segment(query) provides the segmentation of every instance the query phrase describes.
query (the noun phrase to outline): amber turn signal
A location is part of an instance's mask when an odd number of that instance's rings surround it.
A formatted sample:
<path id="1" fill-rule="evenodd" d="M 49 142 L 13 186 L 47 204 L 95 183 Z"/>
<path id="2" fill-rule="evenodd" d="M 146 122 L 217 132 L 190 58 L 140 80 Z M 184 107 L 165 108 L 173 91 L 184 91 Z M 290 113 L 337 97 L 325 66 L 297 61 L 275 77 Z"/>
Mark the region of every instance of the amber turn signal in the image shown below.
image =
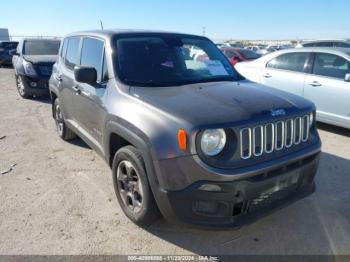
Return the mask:
<path id="1" fill-rule="evenodd" d="M 180 150 L 185 151 L 186 151 L 187 147 L 187 134 L 185 130 L 183 129 L 179 129 L 178 132 L 178 143 Z"/>

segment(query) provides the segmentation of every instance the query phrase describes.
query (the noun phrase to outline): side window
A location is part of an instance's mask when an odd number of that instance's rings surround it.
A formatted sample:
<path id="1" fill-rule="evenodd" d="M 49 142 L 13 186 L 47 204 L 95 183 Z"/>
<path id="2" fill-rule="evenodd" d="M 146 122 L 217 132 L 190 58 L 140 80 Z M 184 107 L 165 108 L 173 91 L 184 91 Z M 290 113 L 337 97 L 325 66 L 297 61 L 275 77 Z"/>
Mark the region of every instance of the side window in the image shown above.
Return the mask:
<path id="1" fill-rule="evenodd" d="M 73 69 L 75 65 L 79 64 L 79 52 L 80 38 L 74 37 L 70 38 L 69 37 L 67 48 L 65 63 L 68 68 Z"/>
<path id="2" fill-rule="evenodd" d="M 342 42 L 335 42 L 334 45 L 336 47 L 346 48 L 350 48 L 350 43 Z"/>
<path id="3" fill-rule="evenodd" d="M 314 46 L 319 47 L 333 47 L 333 42 L 319 42 Z"/>
<path id="4" fill-rule="evenodd" d="M 225 55 L 226 53 L 226 55 L 229 59 L 233 58 L 236 54 L 232 51 L 230 50 L 226 50 Z"/>
<path id="5" fill-rule="evenodd" d="M 345 59 L 339 56 L 331 54 L 322 53 L 318 53 L 317 55 L 316 53 L 313 69 L 313 74 L 329 77 L 339 78 L 340 79 L 344 79 L 345 75 L 345 74 L 350 73 L 350 66 L 349 62 Z"/>
<path id="6" fill-rule="evenodd" d="M 84 38 L 83 42 L 81 58 L 81 65 L 86 66 L 94 67 L 96 69 L 97 73 L 97 80 L 100 82 L 102 78 L 102 66 L 104 50 L 104 42 L 100 40 L 92 38 Z"/>
<path id="7" fill-rule="evenodd" d="M 60 57 L 63 58 L 65 57 L 67 48 L 68 40 L 68 38 L 66 38 L 62 43 L 61 41 L 62 45 L 60 52 Z"/>
<path id="8" fill-rule="evenodd" d="M 312 47 L 316 45 L 313 43 L 305 43 L 304 42 L 303 47 Z"/>
<path id="9" fill-rule="evenodd" d="M 267 64 L 267 68 L 270 68 L 284 70 L 299 72 L 303 72 L 306 61 L 309 54 L 310 53 L 306 53 L 302 52 L 304 53 L 290 53 L 278 56 L 272 60 Z"/>

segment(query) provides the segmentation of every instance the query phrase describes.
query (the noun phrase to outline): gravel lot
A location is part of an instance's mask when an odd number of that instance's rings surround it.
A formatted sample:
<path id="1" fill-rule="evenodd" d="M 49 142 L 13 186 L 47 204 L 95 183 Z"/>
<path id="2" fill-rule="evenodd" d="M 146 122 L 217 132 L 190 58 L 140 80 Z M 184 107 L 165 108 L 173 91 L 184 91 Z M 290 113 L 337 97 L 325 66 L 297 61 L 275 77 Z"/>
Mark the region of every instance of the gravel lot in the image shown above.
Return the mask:
<path id="1" fill-rule="evenodd" d="M 56 134 L 54 123 L 52 118 L 50 100 L 44 99 L 23 100 L 17 93 L 12 69 L 0 69 L 0 170 L 4 171 L 13 166 L 10 172 L 0 176 L 0 254 L 197 254 L 350 254 L 350 131 L 327 125 L 319 125 L 323 146 L 323 151 L 317 179 L 317 191 L 311 196 L 239 230 L 216 231 L 206 231 L 171 225 L 161 219 L 146 230 L 136 226 L 125 217 L 116 200 L 113 189 L 110 169 L 101 158 L 79 139 L 68 143 L 61 140 Z"/>

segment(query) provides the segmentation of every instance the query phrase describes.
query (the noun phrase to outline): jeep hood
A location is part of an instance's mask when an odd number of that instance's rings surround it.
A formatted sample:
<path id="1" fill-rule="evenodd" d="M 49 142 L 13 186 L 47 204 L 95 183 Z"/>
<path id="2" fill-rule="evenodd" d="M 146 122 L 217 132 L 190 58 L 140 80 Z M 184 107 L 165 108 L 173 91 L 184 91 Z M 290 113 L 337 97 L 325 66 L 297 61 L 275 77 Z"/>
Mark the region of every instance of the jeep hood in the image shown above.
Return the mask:
<path id="1" fill-rule="evenodd" d="M 130 94 L 149 105 L 188 122 L 195 125 L 207 125 L 224 124 L 250 121 L 255 118 L 261 121 L 271 119 L 272 114 L 271 110 L 277 110 L 284 109 L 286 115 L 297 115 L 314 109 L 314 105 L 309 101 L 301 97 L 279 90 L 250 82 L 245 80 L 238 82 L 223 82 L 203 83 L 172 87 L 130 87 Z"/>
<path id="2" fill-rule="evenodd" d="M 58 56 L 56 55 L 25 55 L 23 56 L 25 60 L 30 62 L 34 64 L 41 63 L 55 63 Z"/>

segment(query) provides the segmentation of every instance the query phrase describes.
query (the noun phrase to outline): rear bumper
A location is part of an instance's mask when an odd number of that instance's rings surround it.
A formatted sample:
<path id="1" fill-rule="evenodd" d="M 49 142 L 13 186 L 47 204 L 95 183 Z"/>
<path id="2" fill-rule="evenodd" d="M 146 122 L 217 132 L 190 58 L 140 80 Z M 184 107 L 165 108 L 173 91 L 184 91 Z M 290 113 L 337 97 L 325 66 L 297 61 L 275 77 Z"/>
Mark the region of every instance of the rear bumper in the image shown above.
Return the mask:
<path id="1" fill-rule="evenodd" d="M 27 92 L 32 95 L 41 96 L 45 96 L 49 95 L 49 79 L 45 78 L 35 78 L 24 75 L 21 75 L 23 83 L 25 86 Z"/>
<path id="2" fill-rule="evenodd" d="M 315 190 L 314 177 L 317 171 L 319 160 L 319 152 L 278 169 L 255 176 L 229 182 L 215 181 L 201 181 L 194 183 L 182 190 L 174 191 L 169 191 L 161 190 L 156 194 L 157 202 L 164 217 L 172 222 L 183 223 L 208 227 L 238 227 L 251 222 L 262 216 L 290 203 L 309 195 Z M 204 191 L 205 187 L 217 190 L 221 191 Z"/>

